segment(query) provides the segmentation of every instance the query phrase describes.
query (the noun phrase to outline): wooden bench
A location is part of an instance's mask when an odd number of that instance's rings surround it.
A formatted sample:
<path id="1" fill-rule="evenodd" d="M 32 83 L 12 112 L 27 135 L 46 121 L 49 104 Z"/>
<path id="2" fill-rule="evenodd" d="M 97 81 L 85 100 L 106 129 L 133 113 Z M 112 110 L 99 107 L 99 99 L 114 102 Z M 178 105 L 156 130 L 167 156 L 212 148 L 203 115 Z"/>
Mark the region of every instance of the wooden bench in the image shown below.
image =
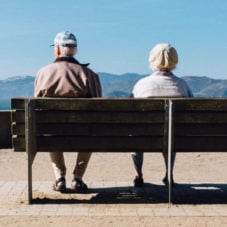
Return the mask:
<path id="1" fill-rule="evenodd" d="M 12 98 L 12 125 L 13 145 L 15 151 L 26 151 L 28 155 L 28 202 L 32 203 L 32 163 L 35 156 L 36 152 L 59 151 L 67 151 L 116 152 L 130 152 L 134 151 L 143 152 L 166 152 L 168 155 L 168 191 L 169 205 L 172 201 L 171 194 L 172 190 L 170 173 L 172 152 L 227 152 L 227 99 L 222 98 L 218 99 L 179 98 L 123 99 L 108 99 L 100 98 L 84 99 L 86 98 L 77 99 L 25 98 Z"/>
<path id="2" fill-rule="evenodd" d="M 26 151 L 28 156 L 28 197 L 29 205 L 32 201 L 32 163 L 35 156 L 36 152 L 63 151 L 73 152 L 77 151 L 104 152 L 130 152 L 135 151 L 142 152 L 167 152 L 168 146 L 168 131 L 165 130 L 169 115 L 168 110 L 168 102 L 164 99 L 129 99 L 79 98 L 75 99 L 61 98 L 12 98 L 12 134 L 14 151 Z"/>

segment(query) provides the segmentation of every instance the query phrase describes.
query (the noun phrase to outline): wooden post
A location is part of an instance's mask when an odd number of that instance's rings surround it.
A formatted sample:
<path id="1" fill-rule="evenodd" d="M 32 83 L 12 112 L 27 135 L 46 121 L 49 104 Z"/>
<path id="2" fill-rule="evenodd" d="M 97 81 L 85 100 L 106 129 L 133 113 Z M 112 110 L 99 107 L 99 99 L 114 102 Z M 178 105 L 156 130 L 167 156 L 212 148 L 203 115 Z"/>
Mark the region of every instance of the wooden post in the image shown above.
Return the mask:
<path id="1" fill-rule="evenodd" d="M 173 112 L 174 114 L 173 108 L 173 104 L 172 100 L 169 100 L 168 111 L 169 118 L 168 121 L 168 180 L 169 198 L 169 206 L 170 206 L 172 199 L 172 174 L 171 174 L 173 167 L 172 159 L 173 151 L 174 139 L 173 132 L 174 134 L 173 127 L 173 123 L 174 119 Z"/>
<path id="2" fill-rule="evenodd" d="M 173 146 L 174 142 L 173 129 L 173 112 L 174 114 L 173 107 L 173 103 L 171 99 L 167 99 L 166 101 L 165 99 L 165 110 L 164 129 L 164 141 L 163 150 L 165 158 L 166 158 L 167 155 L 167 164 L 166 162 L 167 170 L 167 178 L 168 186 L 167 184 L 168 190 L 168 198 L 169 208 L 172 202 L 172 176 L 171 171 L 172 173 L 172 168 L 173 162 L 172 164 Z"/>
<path id="3" fill-rule="evenodd" d="M 168 144 L 169 140 L 168 141 L 169 137 L 169 100 L 167 100 L 169 99 L 165 100 L 164 105 L 165 112 L 164 119 L 164 130 L 163 147 L 163 153 L 165 160 L 165 164 L 167 169 L 167 173 L 169 173 L 170 169 L 169 168 L 169 161 L 168 150 L 169 142 Z M 168 200 L 170 205 L 171 200 L 170 196 L 171 192 L 170 194 L 171 186 L 170 188 L 168 183 Z M 167 163 L 166 161 L 167 158 Z M 168 178 L 167 180 L 169 180 Z"/>
<path id="4" fill-rule="evenodd" d="M 25 102 L 25 143 L 28 162 L 28 203 L 31 204 L 32 202 L 32 164 L 36 154 L 36 131 L 35 112 L 35 108 L 34 101 L 31 100 L 33 99 L 26 99 Z"/>

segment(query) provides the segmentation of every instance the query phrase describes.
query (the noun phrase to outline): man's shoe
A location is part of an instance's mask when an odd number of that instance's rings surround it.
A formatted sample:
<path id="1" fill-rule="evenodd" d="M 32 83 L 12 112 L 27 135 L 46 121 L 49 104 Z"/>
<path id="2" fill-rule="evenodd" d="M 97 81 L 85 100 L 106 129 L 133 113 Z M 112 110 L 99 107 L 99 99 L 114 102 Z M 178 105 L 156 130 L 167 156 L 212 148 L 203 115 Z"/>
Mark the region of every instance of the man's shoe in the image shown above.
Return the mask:
<path id="1" fill-rule="evenodd" d="M 56 191 L 62 192 L 66 191 L 66 182 L 64 177 L 62 177 L 57 180 L 55 182 L 53 186 L 53 190 Z"/>
<path id="2" fill-rule="evenodd" d="M 88 188 L 87 186 L 82 180 L 78 179 L 73 179 L 72 183 L 71 184 L 71 190 L 72 190 L 77 193 L 79 193 L 86 192 Z"/>
<path id="3" fill-rule="evenodd" d="M 134 187 L 143 187 L 144 185 L 144 181 L 142 177 L 136 176 L 134 180 Z"/>

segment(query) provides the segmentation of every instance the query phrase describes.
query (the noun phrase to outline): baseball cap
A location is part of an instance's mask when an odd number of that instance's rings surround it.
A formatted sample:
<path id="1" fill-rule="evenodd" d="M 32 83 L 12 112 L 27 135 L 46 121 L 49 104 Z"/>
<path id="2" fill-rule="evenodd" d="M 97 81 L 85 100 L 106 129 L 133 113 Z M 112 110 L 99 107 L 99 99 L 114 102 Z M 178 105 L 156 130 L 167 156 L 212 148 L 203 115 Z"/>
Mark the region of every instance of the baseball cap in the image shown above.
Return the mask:
<path id="1" fill-rule="evenodd" d="M 65 32 L 61 32 L 57 34 L 54 40 L 54 44 L 50 46 L 58 46 L 73 47 L 77 47 L 77 42 L 76 37 L 72 33 L 68 31 L 63 31 Z"/>

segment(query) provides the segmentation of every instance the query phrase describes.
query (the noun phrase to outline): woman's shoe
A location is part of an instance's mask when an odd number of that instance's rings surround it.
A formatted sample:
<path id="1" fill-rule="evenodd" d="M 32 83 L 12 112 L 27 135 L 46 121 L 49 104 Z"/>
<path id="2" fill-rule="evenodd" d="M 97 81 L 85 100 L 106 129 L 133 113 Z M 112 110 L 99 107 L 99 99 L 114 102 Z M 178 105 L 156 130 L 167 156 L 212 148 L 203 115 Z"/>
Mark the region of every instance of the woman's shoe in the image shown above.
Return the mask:
<path id="1" fill-rule="evenodd" d="M 134 180 L 134 187 L 143 187 L 144 185 L 144 181 L 142 177 L 136 176 Z"/>
<path id="2" fill-rule="evenodd" d="M 167 176 L 165 176 L 162 181 L 165 185 L 166 186 L 168 186 L 168 181 Z M 172 187 L 175 187 L 176 185 L 172 177 L 171 183 Z"/>

